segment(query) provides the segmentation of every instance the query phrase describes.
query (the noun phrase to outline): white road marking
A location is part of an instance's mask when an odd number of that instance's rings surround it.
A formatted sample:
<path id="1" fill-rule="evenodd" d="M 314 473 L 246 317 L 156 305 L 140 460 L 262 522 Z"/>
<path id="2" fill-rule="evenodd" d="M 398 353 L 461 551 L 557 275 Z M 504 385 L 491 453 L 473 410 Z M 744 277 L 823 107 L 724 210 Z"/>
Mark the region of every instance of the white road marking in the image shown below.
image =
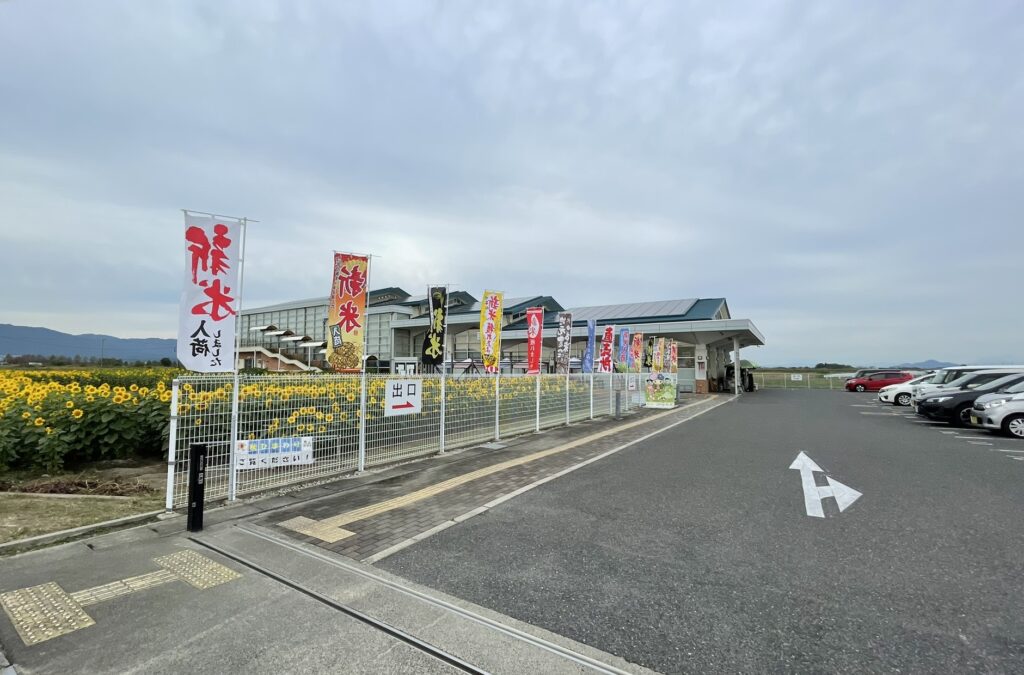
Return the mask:
<path id="1" fill-rule="evenodd" d="M 825 518 L 821 500 L 827 497 L 835 497 L 840 513 L 854 503 L 863 494 L 827 476 L 828 486 L 817 486 L 814 479 L 813 472 L 825 472 L 803 452 L 800 452 L 789 468 L 799 470 L 805 502 L 805 508 L 807 515 L 812 517 Z"/>
<path id="2" fill-rule="evenodd" d="M 1009 457 L 1009 459 L 1020 461 L 1024 461 L 1024 456 L 1020 456 L 1020 457 L 1015 456 L 1013 457 Z"/>
<path id="3" fill-rule="evenodd" d="M 893 413 L 887 412 L 874 412 L 860 411 L 860 415 L 876 415 L 893 416 L 897 416 Z"/>
<path id="4" fill-rule="evenodd" d="M 852 408 L 853 407 L 873 408 L 879 406 L 872 404 L 850 404 Z"/>
<path id="5" fill-rule="evenodd" d="M 993 444 L 989 442 L 979 441 L 969 441 L 969 444 L 978 445 L 983 445 L 990 446 Z"/>
<path id="6" fill-rule="evenodd" d="M 1006 453 L 1024 453 L 1024 449 L 1000 449 L 992 448 L 993 451 L 1001 452 Z"/>

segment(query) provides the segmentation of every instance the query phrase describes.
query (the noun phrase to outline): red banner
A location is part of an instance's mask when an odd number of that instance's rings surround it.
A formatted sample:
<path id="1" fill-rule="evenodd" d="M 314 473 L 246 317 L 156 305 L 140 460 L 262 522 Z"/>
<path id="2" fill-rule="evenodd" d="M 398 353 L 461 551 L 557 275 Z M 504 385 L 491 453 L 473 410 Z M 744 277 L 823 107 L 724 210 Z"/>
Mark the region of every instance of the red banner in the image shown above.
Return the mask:
<path id="1" fill-rule="evenodd" d="M 532 307 L 527 309 L 526 317 L 527 323 L 527 374 L 539 374 L 542 349 L 544 314 L 544 309 L 541 307 Z"/>
<path id="2" fill-rule="evenodd" d="M 605 326 L 600 348 L 599 363 L 599 368 L 598 372 L 607 373 L 613 372 L 613 350 L 615 326 Z"/>

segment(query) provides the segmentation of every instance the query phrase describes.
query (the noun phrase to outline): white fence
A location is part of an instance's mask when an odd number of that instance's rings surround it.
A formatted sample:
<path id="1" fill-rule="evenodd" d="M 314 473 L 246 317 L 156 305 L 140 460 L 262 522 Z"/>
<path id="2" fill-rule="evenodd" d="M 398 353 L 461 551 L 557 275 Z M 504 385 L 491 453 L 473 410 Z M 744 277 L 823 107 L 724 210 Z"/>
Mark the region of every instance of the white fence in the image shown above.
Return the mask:
<path id="1" fill-rule="evenodd" d="M 643 375 L 625 374 L 419 376 L 355 375 L 308 373 L 293 375 L 239 375 L 238 412 L 233 414 L 233 375 L 187 376 L 173 381 L 169 443 L 167 509 L 184 506 L 187 499 L 188 456 L 190 444 L 206 444 L 208 451 L 205 490 L 207 500 L 229 498 L 382 465 L 614 413 L 617 390 L 623 412 L 643 405 Z M 383 407 L 389 381 L 418 379 L 422 394 L 422 412 L 385 418 Z M 305 439 L 307 449 L 312 443 L 312 459 L 293 453 L 269 451 L 260 462 L 233 455 L 234 440 L 275 443 L 282 448 L 290 439 Z"/>

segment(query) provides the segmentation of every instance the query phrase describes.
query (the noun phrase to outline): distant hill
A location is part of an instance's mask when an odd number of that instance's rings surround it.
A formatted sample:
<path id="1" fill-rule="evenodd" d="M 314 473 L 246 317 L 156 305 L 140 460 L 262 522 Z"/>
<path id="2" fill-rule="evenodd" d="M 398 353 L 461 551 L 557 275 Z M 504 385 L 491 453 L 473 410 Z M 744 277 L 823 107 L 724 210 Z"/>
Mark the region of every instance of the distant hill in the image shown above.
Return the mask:
<path id="1" fill-rule="evenodd" d="M 166 357 L 175 360 L 176 341 L 172 339 L 150 338 L 120 338 L 108 335 L 90 334 L 73 335 L 45 328 L 0 324 L 0 355 L 7 354 L 16 355 L 29 354 L 46 356 L 85 357 L 100 357 L 121 359 L 127 361 L 154 361 Z"/>
<path id="2" fill-rule="evenodd" d="M 925 361 L 910 363 L 903 363 L 893 367 L 898 368 L 919 369 L 926 370 L 931 370 L 958 365 L 957 363 L 947 362 L 930 359 Z"/>

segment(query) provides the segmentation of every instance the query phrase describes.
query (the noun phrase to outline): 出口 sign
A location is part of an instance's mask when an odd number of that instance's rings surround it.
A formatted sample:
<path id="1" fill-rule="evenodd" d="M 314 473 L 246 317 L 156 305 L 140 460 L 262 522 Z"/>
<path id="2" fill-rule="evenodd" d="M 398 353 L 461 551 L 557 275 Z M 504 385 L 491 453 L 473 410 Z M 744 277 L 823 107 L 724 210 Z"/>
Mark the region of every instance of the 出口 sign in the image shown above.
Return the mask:
<path id="1" fill-rule="evenodd" d="M 418 380 L 388 380 L 385 392 L 385 416 L 395 416 L 422 413 L 422 382 Z"/>

